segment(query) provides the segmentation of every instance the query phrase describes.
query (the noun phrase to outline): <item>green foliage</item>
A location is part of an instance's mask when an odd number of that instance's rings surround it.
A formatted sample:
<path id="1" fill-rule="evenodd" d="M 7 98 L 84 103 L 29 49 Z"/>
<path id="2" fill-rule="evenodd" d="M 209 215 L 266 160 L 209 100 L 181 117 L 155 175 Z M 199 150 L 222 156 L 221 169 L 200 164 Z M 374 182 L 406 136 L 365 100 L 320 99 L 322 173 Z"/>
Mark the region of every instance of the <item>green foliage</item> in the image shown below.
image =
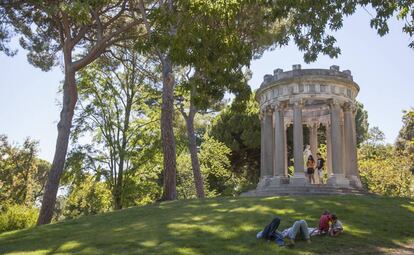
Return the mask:
<path id="1" fill-rule="evenodd" d="M 231 172 L 230 167 L 231 163 L 229 159 L 231 151 L 225 144 L 213 138 L 206 135 L 204 138 L 204 142 L 202 143 L 199 156 L 200 160 L 201 171 L 205 178 L 205 182 L 210 196 L 214 196 L 218 195 L 225 196 L 234 196 L 240 192 L 239 177 Z"/>
<path id="2" fill-rule="evenodd" d="M 159 27 L 155 31 L 166 32 L 158 36 L 161 45 L 170 46 L 171 51 L 177 53 L 175 59 L 182 63 L 199 63 L 204 66 L 215 57 L 214 52 L 227 48 L 231 49 L 229 54 L 225 54 L 230 62 L 248 63 L 253 55 L 261 53 L 265 47 L 286 45 L 291 38 L 299 49 L 304 52 L 304 58 L 306 62 L 314 61 L 320 53 L 335 57 L 340 53 L 339 48 L 334 45 L 336 41 L 332 35 L 327 34 L 328 30 L 335 31 L 341 28 L 343 24 L 343 17 L 354 13 L 357 5 L 356 1 L 320 1 L 316 4 L 311 1 L 294 1 L 286 0 L 274 2 L 270 1 L 250 1 L 246 0 L 232 1 L 202 1 L 185 0 L 174 2 L 175 12 L 170 13 L 166 7 L 158 12 Z M 177 25 L 176 32 L 171 39 L 171 33 L 167 33 L 171 25 Z"/>
<path id="3" fill-rule="evenodd" d="M 0 210 L 0 233 L 6 231 L 29 228 L 35 225 L 38 215 L 38 209 L 22 205 L 18 205 L 4 206 Z"/>
<path id="4" fill-rule="evenodd" d="M 361 180 L 363 183 L 371 192 L 388 196 L 399 196 L 410 197 L 414 196 L 414 177 L 409 170 L 412 165 L 412 160 L 408 155 L 399 153 L 392 145 L 383 145 L 384 138 L 384 134 L 378 127 L 370 128 L 369 139 L 362 144 L 358 152 L 358 161 Z"/>
<path id="5" fill-rule="evenodd" d="M 387 196 L 414 197 L 414 190 L 411 190 L 414 184 L 414 178 L 409 170 L 412 162 L 409 157 L 396 154 L 391 146 L 379 145 L 372 147 L 369 145 L 363 145 L 359 151 L 359 169 L 362 182 L 371 192 Z"/>
<path id="6" fill-rule="evenodd" d="M 367 138 L 366 143 L 371 146 L 374 146 L 382 144 L 385 140 L 385 134 L 379 128 L 375 126 L 375 127 L 369 129 L 369 132 Z"/>
<path id="7" fill-rule="evenodd" d="M 67 218 L 74 218 L 78 217 L 82 215 L 91 215 L 104 212 L 109 211 L 112 205 L 111 191 L 109 190 L 107 185 L 103 182 L 98 181 L 92 176 L 87 176 L 82 183 L 71 188 L 70 192 L 66 201 L 64 210 L 63 215 Z"/>
<path id="8" fill-rule="evenodd" d="M 356 130 L 357 146 L 358 146 L 365 141 L 368 137 L 368 131 L 369 127 L 368 118 L 368 112 L 364 109 L 364 105 L 361 102 L 357 101 L 356 102 L 355 125 Z"/>
<path id="9" fill-rule="evenodd" d="M 154 201 L 157 197 L 157 184 L 153 181 L 157 173 L 152 170 L 142 171 L 141 165 L 155 157 L 159 140 L 159 129 L 157 123 L 159 116 L 159 110 L 158 106 L 159 94 L 154 85 L 158 78 L 152 60 L 127 47 L 123 48 L 112 48 L 111 54 L 105 55 L 79 73 L 78 80 L 80 103 L 77 109 L 77 115 L 74 121 L 75 127 L 72 134 L 72 141 L 76 144 L 81 137 L 90 137 L 87 141 L 74 147 L 68 156 L 65 175 L 63 181 L 68 183 L 82 182 L 85 174 L 93 173 L 98 179 L 102 177 L 112 192 L 115 201 L 113 204 L 117 209 L 122 208 L 123 204 L 129 205 L 143 204 Z M 151 72 L 154 73 L 150 79 L 146 76 Z"/>
<path id="10" fill-rule="evenodd" d="M 231 165 L 231 171 L 237 176 L 245 179 L 243 185 L 249 186 L 257 184 L 259 175 L 260 157 L 260 132 L 259 109 L 258 104 L 254 98 L 254 95 L 251 95 L 250 99 L 246 101 L 235 101 L 229 106 L 224 109 L 213 121 L 210 128 L 209 135 L 224 144 L 231 149 L 230 157 Z"/>
<path id="11" fill-rule="evenodd" d="M 6 12 L 5 9 L 0 6 L 0 52 L 2 52 L 8 56 L 12 56 L 16 54 L 18 50 L 11 50 L 8 46 L 9 43 L 13 34 L 12 28 L 10 26 L 9 21 L 6 16 Z"/>
<path id="12" fill-rule="evenodd" d="M 407 111 L 403 111 L 404 114 L 402 119 L 403 125 L 399 132 L 396 143 L 396 148 L 401 151 L 405 151 L 405 152 L 410 154 L 414 154 L 414 108 L 411 109 Z"/>
<path id="13" fill-rule="evenodd" d="M 60 63 L 60 52 L 64 51 L 65 65 L 72 65 L 77 60 L 82 60 L 76 64 L 75 72 L 94 60 L 109 46 L 113 43 L 112 39 L 119 39 L 127 34 L 129 23 L 135 22 L 130 11 L 124 4 L 117 1 L 105 0 L 100 1 L 91 0 L 55 1 L 32 0 L 28 1 L 7 1 L 0 5 L 0 15 L 3 22 L 0 31 L 0 49 L 12 35 L 20 35 L 19 40 L 21 47 L 28 51 L 27 58 L 29 63 L 45 72 Z M 85 49 L 87 54 L 79 54 L 72 58 L 72 50 Z M 9 49 L 3 47 L 6 54 L 10 53 Z M 124 31 L 120 35 L 114 31 Z M 11 35 L 10 31 L 16 32 Z"/>
<path id="14" fill-rule="evenodd" d="M 395 16 L 404 23 L 402 31 L 407 34 L 411 37 L 414 35 L 414 4 L 412 0 L 387 1 L 375 0 L 356 0 L 361 6 L 371 5 L 376 12 L 374 17 L 373 15 L 370 23 L 371 27 L 377 30 L 378 34 L 382 36 L 386 35 L 389 31 L 388 21 Z M 408 46 L 414 49 L 414 40 L 409 43 Z"/>
<path id="15" fill-rule="evenodd" d="M 124 207 L 128 207 L 132 206 L 143 205 L 153 203 L 161 198 L 162 192 L 162 187 L 160 184 L 160 176 L 162 171 L 161 156 L 161 151 L 155 152 L 156 153 L 157 162 L 153 159 L 148 162 L 139 165 L 135 171 L 131 171 L 127 176 L 124 183 L 122 201 Z"/>
<path id="16" fill-rule="evenodd" d="M 326 32 L 331 31 L 335 31 L 343 27 L 343 17 L 353 14 L 355 12 L 357 4 L 355 1 L 335 1 L 325 0 L 316 2 L 310 1 L 295 1 L 283 0 L 276 3 L 270 2 L 271 15 L 279 20 L 284 19 L 287 21 L 285 26 L 286 34 L 291 37 L 300 50 L 305 52 L 304 57 L 305 62 L 314 62 L 319 54 L 325 54 L 332 58 L 337 57 L 340 53 L 340 49 L 335 46 L 336 38 Z M 283 44 L 287 44 L 288 40 L 283 40 Z"/>
<path id="17" fill-rule="evenodd" d="M 47 173 L 49 172 L 50 164 L 46 161 L 37 158 L 39 142 L 27 138 L 21 146 L 17 145 L 13 145 L 8 142 L 8 138 L 4 135 L 0 135 L 0 200 L 2 203 L 17 204 L 29 206 L 34 206 L 37 198 L 41 196 L 46 180 Z"/>
<path id="18" fill-rule="evenodd" d="M 403 125 L 399 132 L 398 136 L 396 140 L 395 145 L 397 152 L 401 155 L 410 158 L 411 162 L 410 170 L 414 175 L 414 110 L 412 107 L 411 109 L 407 111 L 403 111 L 404 114 L 402 119 Z"/>
<path id="19" fill-rule="evenodd" d="M 183 151 L 185 152 L 179 154 L 177 158 L 177 195 L 178 199 L 190 199 L 197 198 L 196 193 L 192 168 L 190 155 L 187 151 Z"/>
<path id="20" fill-rule="evenodd" d="M 207 197 L 224 196 L 233 196 L 240 193 L 240 178 L 237 176 L 231 173 L 229 159 L 231 151 L 227 146 L 211 137 L 205 135 L 202 142 L 199 154 L 200 166 L 204 181 L 204 189 Z M 183 199 L 196 198 L 196 192 L 195 188 L 190 155 L 185 149 L 177 158 L 177 190 L 179 199 Z"/>

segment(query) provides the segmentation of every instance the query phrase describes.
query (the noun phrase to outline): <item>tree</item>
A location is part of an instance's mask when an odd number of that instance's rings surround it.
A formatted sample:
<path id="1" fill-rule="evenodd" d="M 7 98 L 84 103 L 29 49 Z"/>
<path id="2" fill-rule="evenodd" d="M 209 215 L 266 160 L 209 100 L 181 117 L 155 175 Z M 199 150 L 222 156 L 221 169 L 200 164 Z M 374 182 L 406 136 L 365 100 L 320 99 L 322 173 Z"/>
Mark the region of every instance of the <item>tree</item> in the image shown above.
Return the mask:
<path id="1" fill-rule="evenodd" d="M 113 196 L 115 209 L 122 209 L 124 180 L 134 168 L 130 160 L 134 153 L 136 156 L 144 145 L 140 144 L 140 133 L 144 127 L 158 120 L 155 115 L 159 111 L 150 111 L 151 107 L 157 107 L 157 101 L 152 99 L 159 97 L 151 86 L 158 78 L 152 67 L 154 66 L 151 59 L 146 58 L 135 51 L 130 47 L 124 46 L 111 48 L 111 54 L 105 54 L 96 62 L 80 72 L 78 84 L 80 97 L 79 114 L 75 121 L 76 126 L 73 137 L 76 141 L 79 135 L 91 134 L 93 138 L 90 142 L 94 149 L 86 152 L 88 157 L 92 157 L 92 162 L 99 172 L 107 181 Z M 151 73 L 155 73 L 151 77 L 147 75 Z"/>
<path id="2" fill-rule="evenodd" d="M 368 132 L 369 128 L 368 117 L 368 112 L 364 109 L 364 105 L 361 102 L 357 101 L 356 102 L 355 125 L 356 130 L 357 146 L 358 146 L 362 143 L 368 139 Z"/>
<path id="3" fill-rule="evenodd" d="M 198 157 L 198 153 L 196 136 L 194 128 L 194 119 L 198 110 L 197 109 L 194 100 L 196 89 L 195 84 L 191 84 L 192 88 L 190 92 L 188 105 L 189 103 L 188 109 L 188 113 L 184 108 L 183 96 L 179 96 L 178 103 L 178 107 L 185 121 L 187 132 L 188 144 L 188 148 L 190 152 L 191 160 L 191 166 L 193 174 L 193 178 L 198 199 L 199 198 L 204 198 L 205 196 L 204 186 L 203 179 L 201 172 L 199 159 Z"/>
<path id="4" fill-rule="evenodd" d="M 38 142 L 28 138 L 24 142 L 21 146 L 16 145 L 14 146 L 9 143 L 6 135 L 0 135 L 0 199 L 3 205 L 10 204 L 24 205 L 28 207 L 35 206 L 35 202 L 43 193 L 47 175 L 50 165 L 47 161 L 42 160 L 37 157 L 38 149 Z"/>
<path id="5" fill-rule="evenodd" d="M 231 50 L 231 61 L 236 61 L 239 66 L 247 65 L 254 55 L 258 56 L 266 49 L 271 46 L 287 45 L 291 36 L 301 50 L 305 51 L 305 61 L 314 61 L 319 53 L 327 54 L 332 57 L 336 57 L 340 50 L 333 46 L 335 39 L 325 33 L 325 29 L 328 25 L 333 30 L 339 29 L 342 25 L 342 16 L 355 12 L 355 3 L 347 3 L 327 1 L 319 5 L 313 5 L 309 3 L 286 1 L 279 1 L 275 3 L 268 1 L 210 1 L 171 0 L 167 1 L 140 1 L 140 8 L 148 34 L 147 41 L 142 43 L 148 46 L 148 50 L 156 53 L 160 60 L 163 72 L 163 103 L 161 117 L 161 125 L 164 155 L 165 186 L 164 193 L 165 199 L 176 199 L 175 181 L 176 171 L 175 144 L 172 126 L 173 120 L 173 95 L 175 84 L 173 67 L 184 66 L 194 66 L 195 70 L 212 68 L 216 65 L 220 67 L 220 58 L 215 59 L 214 52 L 228 45 Z M 209 40 L 210 36 L 218 40 Z M 216 38 L 215 34 L 224 35 Z M 206 94 L 200 92 L 201 97 Z"/>
<path id="6" fill-rule="evenodd" d="M 8 42 L 9 44 L 12 37 L 13 33 L 13 32 L 10 26 L 9 19 L 8 21 L 6 11 L 5 9 L 0 7 L 0 52 L 2 52 L 8 56 L 12 56 L 18 52 L 11 50 L 8 46 Z"/>
<path id="7" fill-rule="evenodd" d="M 411 109 L 407 111 L 403 111 L 403 117 L 402 119 L 403 125 L 399 132 L 395 145 L 397 150 L 403 151 L 414 154 L 414 108 Z"/>
<path id="8" fill-rule="evenodd" d="M 245 177 L 245 185 L 249 186 L 257 184 L 259 176 L 260 156 L 260 131 L 259 106 L 252 93 L 248 101 L 239 101 L 235 100 L 231 105 L 226 107 L 213 121 L 209 131 L 210 136 L 223 143 L 229 148 L 231 149 L 230 159 L 231 163 L 231 171 L 236 175 Z"/>
<path id="9" fill-rule="evenodd" d="M 180 97 L 178 105 L 180 112 L 185 120 L 187 132 L 188 144 L 188 148 L 190 152 L 194 179 L 198 198 L 204 198 L 205 194 L 199 159 L 194 126 L 194 119 L 197 113 L 205 113 L 209 111 L 217 111 L 221 106 L 221 101 L 226 91 L 232 92 L 236 94 L 240 100 L 244 99 L 250 93 L 250 89 L 247 84 L 247 80 L 241 71 L 241 66 L 237 65 L 233 67 L 229 63 L 223 62 L 218 70 L 212 71 L 208 71 L 201 68 L 195 71 L 191 77 L 186 76 L 179 85 Z M 216 52 L 216 54 L 225 59 L 232 59 L 225 54 L 230 50 L 222 47 L 222 50 Z M 185 105 L 188 105 L 187 109 L 185 109 Z"/>
<path id="10" fill-rule="evenodd" d="M 149 46 L 155 53 L 161 63 L 162 77 L 163 82 L 162 91 L 161 122 L 161 133 L 164 159 L 164 186 L 163 197 L 167 200 L 173 200 L 177 198 L 176 189 L 176 159 L 175 142 L 173 128 L 174 100 L 174 91 L 175 81 L 173 71 L 173 67 L 169 51 L 159 45 L 155 45 L 154 47 Z M 173 2 L 172 0 L 168 0 L 168 2 L 160 1 L 150 1 L 146 3 L 142 0 L 140 0 L 139 5 L 140 10 L 148 36 L 148 45 L 155 42 L 154 29 L 150 22 L 156 22 L 160 20 L 155 21 L 151 20 L 152 16 L 156 13 L 163 16 L 168 16 L 174 14 Z M 176 34 L 176 27 L 172 24 L 171 24 L 163 29 L 168 32 L 166 33 L 172 36 Z M 152 8 L 146 8 L 146 6 L 152 6 Z"/>
<path id="11" fill-rule="evenodd" d="M 385 158 L 388 152 L 387 151 L 388 146 L 384 144 L 385 139 L 385 135 L 378 127 L 374 127 L 369 129 L 369 131 L 367 140 L 363 143 L 361 145 L 358 152 L 360 154 L 359 158 L 368 160 L 378 158 Z"/>
<path id="12" fill-rule="evenodd" d="M 403 111 L 404 114 L 402 119 L 403 123 L 403 125 L 399 132 L 398 136 L 395 143 L 395 147 L 397 151 L 397 153 L 404 155 L 411 159 L 411 163 L 410 170 L 414 175 L 414 110 L 412 107 L 411 109 L 407 111 Z"/>
<path id="13" fill-rule="evenodd" d="M 224 144 L 205 134 L 198 155 L 200 162 L 201 172 L 204 178 L 204 189 L 206 197 L 213 197 L 227 195 L 237 195 L 240 191 L 240 179 L 230 171 L 230 161 L 229 159 L 231 150 L 226 146 Z M 180 198 L 188 199 L 197 197 L 197 192 L 194 185 L 194 177 L 191 169 L 192 165 L 191 159 L 191 155 L 187 154 L 189 150 L 185 149 L 179 153 L 177 159 L 177 189 L 179 197 Z"/>
<path id="14" fill-rule="evenodd" d="M 63 56 L 64 77 L 62 109 L 57 127 L 58 131 L 55 153 L 44 194 L 38 224 L 47 224 L 51 221 L 60 179 L 63 172 L 74 111 L 78 96 L 76 80 L 76 73 L 94 61 L 113 44 L 131 37 L 130 31 L 141 22 L 136 17 L 129 0 L 113 1 L 109 0 L 101 1 L 88 0 L 60 1 L 43 1 L 34 0 L 30 1 L 2 1 L 1 12 L 5 14 L 2 18 L 14 27 L 15 31 L 21 35 L 20 44 L 23 48 L 29 51 L 27 56 L 29 63 L 45 71 L 57 64 L 60 52 Z"/>

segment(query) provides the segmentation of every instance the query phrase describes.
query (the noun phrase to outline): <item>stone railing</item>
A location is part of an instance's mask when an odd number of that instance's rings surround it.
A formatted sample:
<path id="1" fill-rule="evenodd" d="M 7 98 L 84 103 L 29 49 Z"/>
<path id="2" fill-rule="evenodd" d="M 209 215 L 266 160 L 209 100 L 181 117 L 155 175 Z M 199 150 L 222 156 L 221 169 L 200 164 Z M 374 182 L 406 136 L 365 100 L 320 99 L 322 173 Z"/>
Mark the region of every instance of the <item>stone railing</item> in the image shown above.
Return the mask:
<path id="1" fill-rule="evenodd" d="M 271 84 L 276 81 L 280 81 L 286 79 L 294 78 L 302 76 L 317 75 L 326 76 L 330 76 L 347 79 L 347 80 L 354 81 L 350 70 L 346 70 L 342 71 L 339 70 L 339 66 L 334 65 L 329 68 L 331 69 L 301 69 L 301 65 L 293 65 L 293 70 L 284 72 L 283 69 L 275 69 L 273 75 L 269 74 L 265 74 L 263 82 L 260 87 L 264 87 L 267 85 Z"/>

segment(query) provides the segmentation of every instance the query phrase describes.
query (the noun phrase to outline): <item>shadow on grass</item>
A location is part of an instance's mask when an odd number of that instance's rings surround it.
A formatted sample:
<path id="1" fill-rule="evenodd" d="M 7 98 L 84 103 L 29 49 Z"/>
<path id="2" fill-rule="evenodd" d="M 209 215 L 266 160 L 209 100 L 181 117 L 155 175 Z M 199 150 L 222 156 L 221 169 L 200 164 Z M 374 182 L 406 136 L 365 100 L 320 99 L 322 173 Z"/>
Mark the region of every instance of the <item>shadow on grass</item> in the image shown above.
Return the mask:
<path id="1" fill-rule="evenodd" d="M 413 253 L 414 231 L 414 202 L 408 199 L 356 196 L 292 197 L 218 199 L 166 202 L 138 208 L 132 208 L 96 216 L 92 216 L 31 229 L 0 234 L 0 254 L 34 252 L 30 254 L 237 254 L 354 254 L 388 254 L 394 251 Z M 310 245 L 299 241 L 293 249 L 279 247 L 274 243 L 255 239 L 255 234 L 266 226 L 276 214 L 282 218 L 281 229 L 291 226 L 295 220 L 305 219 L 310 226 L 316 226 L 321 212 L 326 209 L 337 214 L 345 226 L 345 234 L 337 238 L 327 237 L 315 237 Z"/>

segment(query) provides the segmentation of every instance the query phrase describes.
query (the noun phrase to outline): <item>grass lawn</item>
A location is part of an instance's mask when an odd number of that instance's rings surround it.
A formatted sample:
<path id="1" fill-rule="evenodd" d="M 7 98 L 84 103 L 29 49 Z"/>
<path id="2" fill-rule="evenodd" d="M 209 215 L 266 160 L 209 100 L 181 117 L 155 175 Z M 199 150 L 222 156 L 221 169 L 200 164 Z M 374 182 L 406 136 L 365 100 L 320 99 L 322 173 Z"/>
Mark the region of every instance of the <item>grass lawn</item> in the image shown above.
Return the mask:
<path id="1" fill-rule="evenodd" d="M 381 254 L 414 254 L 414 200 L 371 196 L 330 196 L 304 197 L 298 196 L 263 198 L 227 198 L 165 202 L 142 207 L 130 208 L 119 211 L 67 221 L 20 231 L 7 232 L 0 234 L 0 254 Z M 290 226 L 295 220 L 305 219 L 311 227 L 317 225 L 320 214 L 325 209 L 335 212 L 343 223 L 346 231 L 341 237 L 313 237 L 311 245 L 299 240 L 294 248 L 278 247 L 275 243 L 255 239 L 256 233 L 262 229 L 277 215 L 282 218 L 280 229 Z"/>

